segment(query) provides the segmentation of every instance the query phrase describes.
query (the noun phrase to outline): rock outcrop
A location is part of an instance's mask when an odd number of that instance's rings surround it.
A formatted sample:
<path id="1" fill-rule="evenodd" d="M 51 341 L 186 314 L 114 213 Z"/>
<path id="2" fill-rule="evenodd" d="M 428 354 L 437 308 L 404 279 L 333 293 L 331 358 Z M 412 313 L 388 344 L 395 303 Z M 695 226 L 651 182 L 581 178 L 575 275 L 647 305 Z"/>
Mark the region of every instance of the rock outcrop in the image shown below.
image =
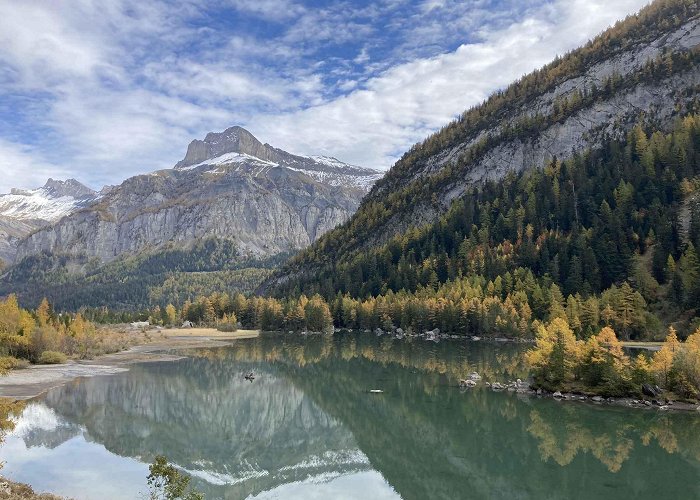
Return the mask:
<path id="1" fill-rule="evenodd" d="M 371 185 L 381 176 L 381 172 L 348 165 L 331 158 L 297 156 L 261 143 L 250 133 L 238 126 L 217 134 L 209 133 L 203 141 L 192 141 L 184 159 L 173 168 L 130 178 L 119 186 L 103 191 L 101 197 L 92 204 L 48 227 L 37 230 L 19 243 L 15 261 L 41 252 L 80 255 L 106 262 L 125 254 L 133 254 L 171 243 L 185 245 L 206 237 L 216 237 L 235 240 L 242 254 L 265 257 L 306 247 L 321 235 L 349 218 L 354 212 Z"/>
<path id="2" fill-rule="evenodd" d="M 670 127 L 680 110 L 687 109 L 694 101 L 700 88 L 700 72 L 694 67 L 687 69 L 671 69 L 665 77 L 647 81 L 640 75 L 669 53 L 696 53 L 700 46 L 700 19 L 696 16 L 679 27 L 652 40 L 634 43 L 609 58 L 600 60 L 541 94 L 518 102 L 490 127 L 475 129 L 462 134 L 462 139 L 438 149 L 435 153 L 390 172 L 372 191 L 367 200 L 384 198 L 417 182 L 423 182 L 450 169 L 459 174 L 448 178 L 434 195 L 439 203 L 417 203 L 391 220 L 383 231 L 377 231 L 377 240 L 381 241 L 412 226 L 432 222 L 471 187 L 488 180 L 499 180 L 508 173 L 542 166 L 554 158 L 564 159 L 598 145 L 606 138 L 621 138 L 643 117 L 653 117 L 654 123 L 664 127 Z M 598 94 L 611 79 L 631 82 L 556 121 L 552 121 L 536 133 L 523 135 L 511 133 L 526 120 L 551 117 L 562 103 L 598 89 Z M 474 158 L 465 164 L 465 155 Z M 481 147 L 479 154 L 473 152 Z M 482 148 L 487 141 L 490 145 Z"/>
<path id="3" fill-rule="evenodd" d="M 43 187 L 33 190 L 12 189 L 10 194 L 0 195 L 0 259 L 7 263 L 11 263 L 15 257 L 17 246 L 21 240 L 32 232 L 56 222 L 62 218 L 90 204 L 97 196 L 96 192 L 73 179 L 62 181 L 49 179 Z"/>

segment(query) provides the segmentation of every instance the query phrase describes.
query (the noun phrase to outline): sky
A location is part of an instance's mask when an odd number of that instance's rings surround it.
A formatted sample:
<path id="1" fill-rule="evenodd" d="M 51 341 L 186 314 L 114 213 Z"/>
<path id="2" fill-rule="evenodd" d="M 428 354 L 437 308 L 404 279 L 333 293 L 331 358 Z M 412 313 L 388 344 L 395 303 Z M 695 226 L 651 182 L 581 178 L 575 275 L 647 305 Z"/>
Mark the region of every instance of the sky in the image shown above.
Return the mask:
<path id="1" fill-rule="evenodd" d="M 329 155 L 353 164 L 387 170 L 408 148 L 512 81 L 589 40 L 604 29 L 645 6 L 647 0 L 358 0 L 354 1 L 240 0 L 1 0 L 0 5 L 0 192 L 43 185 L 47 178 L 75 178 L 93 188 L 119 183 L 129 176 L 171 167 L 183 157 L 190 140 L 240 124 L 262 141 L 293 153 Z"/>

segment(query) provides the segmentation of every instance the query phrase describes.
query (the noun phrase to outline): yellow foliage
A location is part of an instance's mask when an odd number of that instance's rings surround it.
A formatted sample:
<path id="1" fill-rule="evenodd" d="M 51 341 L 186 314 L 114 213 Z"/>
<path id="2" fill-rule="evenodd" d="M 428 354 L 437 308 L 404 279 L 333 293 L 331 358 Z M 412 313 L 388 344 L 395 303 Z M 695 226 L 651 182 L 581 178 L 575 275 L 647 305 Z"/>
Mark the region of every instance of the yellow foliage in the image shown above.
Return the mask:
<path id="1" fill-rule="evenodd" d="M 675 354 L 680 349 L 680 343 L 677 337 L 675 329 L 673 327 L 669 327 L 669 332 L 660 350 L 655 353 L 652 359 L 651 368 L 652 372 L 660 381 L 663 385 L 667 385 L 668 381 L 668 376 L 672 367 Z"/>

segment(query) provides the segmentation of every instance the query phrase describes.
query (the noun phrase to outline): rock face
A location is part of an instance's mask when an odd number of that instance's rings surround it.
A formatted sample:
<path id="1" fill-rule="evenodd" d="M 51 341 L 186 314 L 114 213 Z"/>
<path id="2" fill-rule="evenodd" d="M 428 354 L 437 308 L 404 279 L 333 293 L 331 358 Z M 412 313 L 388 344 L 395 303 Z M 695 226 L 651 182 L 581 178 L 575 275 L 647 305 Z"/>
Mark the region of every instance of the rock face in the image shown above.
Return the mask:
<path id="1" fill-rule="evenodd" d="M 97 193 L 74 179 L 63 181 L 50 179 L 43 187 L 33 190 L 25 190 L 13 189 L 10 194 L 0 195 L 0 259 L 10 264 L 14 259 L 17 246 L 21 239 L 38 229 L 56 222 L 65 216 L 69 215 L 91 203 L 96 199 Z"/>
<path id="2" fill-rule="evenodd" d="M 173 168 L 130 178 L 118 186 L 103 191 L 101 197 L 89 206 L 64 218 L 52 226 L 38 230 L 19 243 L 16 260 L 41 252 L 81 255 L 107 262 L 119 256 L 157 248 L 171 242 L 183 245 L 211 236 L 235 240 L 242 254 L 265 257 L 306 247 L 320 236 L 351 216 L 370 187 L 381 176 L 381 172 L 348 165 L 331 158 L 297 156 L 261 143 L 250 133 L 239 127 L 233 127 L 221 133 L 207 135 L 203 141 L 194 141 L 189 145 L 186 157 Z"/>
<path id="3" fill-rule="evenodd" d="M 512 138 L 504 132 L 520 123 L 526 118 L 550 116 L 557 105 L 578 91 L 602 89 L 609 78 L 632 79 L 650 63 L 665 54 L 697 52 L 700 44 L 700 19 L 695 17 L 679 27 L 653 40 L 640 40 L 609 58 L 597 61 L 580 74 L 572 76 L 545 92 L 518 104 L 497 120 L 493 126 L 466 132 L 461 140 L 447 144 L 436 152 L 411 164 L 409 168 L 397 165 L 372 191 L 367 200 L 381 199 L 413 184 L 441 174 L 448 168 L 455 168 L 459 175 L 450 176 L 434 195 L 439 203 L 418 203 L 391 220 L 383 231 L 377 231 L 377 243 L 412 226 L 432 222 L 458 198 L 476 184 L 489 180 L 498 180 L 510 172 L 540 167 L 555 157 L 565 159 L 577 152 L 596 147 L 604 137 L 623 137 L 642 116 L 651 116 L 660 126 L 671 126 L 679 109 L 685 109 L 696 98 L 700 82 L 698 69 L 674 70 L 664 78 L 652 83 L 643 81 L 623 88 L 610 94 L 529 136 Z M 471 153 L 488 139 L 491 144 L 465 166 L 459 165 L 466 153 Z"/>
<path id="4" fill-rule="evenodd" d="M 487 181 L 498 181 L 508 175 L 542 167 L 555 159 L 562 160 L 600 147 L 611 140 L 623 138 L 640 122 L 661 131 L 671 129 L 675 121 L 688 112 L 696 112 L 700 87 L 700 7 L 689 4 L 687 9 L 672 10 L 677 3 L 655 2 L 639 14 L 602 34 L 587 44 L 495 93 L 482 104 L 464 112 L 460 117 L 408 151 L 371 190 L 352 219 L 310 251 L 284 266 L 260 286 L 260 292 L 284 294 L 295 288 L 313 284 L 321 263 L 325 272 L 332 272 L 334 263 L 350 263 L 355 256 L 379 247 L 397 235 L 434 224 L 459 200 Z M 670 14 L 683 11 L 683 16 Z"/>

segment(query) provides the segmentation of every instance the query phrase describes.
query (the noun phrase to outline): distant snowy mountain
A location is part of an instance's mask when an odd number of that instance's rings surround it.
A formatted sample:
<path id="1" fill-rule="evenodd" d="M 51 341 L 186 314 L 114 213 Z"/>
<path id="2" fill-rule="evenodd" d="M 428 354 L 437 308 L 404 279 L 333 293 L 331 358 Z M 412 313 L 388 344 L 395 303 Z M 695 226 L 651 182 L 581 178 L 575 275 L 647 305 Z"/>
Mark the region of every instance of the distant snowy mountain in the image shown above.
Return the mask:
<path id="1" fill-rule="evenodd" d="M 31 190 L 12 189 L 10 194 L 0 195 L 0 216 L 21 220 L 40 220 L 48 222 L 54 222 L 80 208 L 96 198 L 97 193 L 74 179 L 63 181 L 49 179 L 43 187 Z"/>
<path id="2" fill-rule="evenodd" d="M 6 262 L 12 262 L 19 241 L 34 231 L 58 221 L 63 217 L 67 216 L 88 205 L 98 197 L 97 193 L 74 179 L 64 181 L 49 179 L 43 187 L 32 190 L 11 189 L 11 193 L 0 195 L 0 259 Z"/>

